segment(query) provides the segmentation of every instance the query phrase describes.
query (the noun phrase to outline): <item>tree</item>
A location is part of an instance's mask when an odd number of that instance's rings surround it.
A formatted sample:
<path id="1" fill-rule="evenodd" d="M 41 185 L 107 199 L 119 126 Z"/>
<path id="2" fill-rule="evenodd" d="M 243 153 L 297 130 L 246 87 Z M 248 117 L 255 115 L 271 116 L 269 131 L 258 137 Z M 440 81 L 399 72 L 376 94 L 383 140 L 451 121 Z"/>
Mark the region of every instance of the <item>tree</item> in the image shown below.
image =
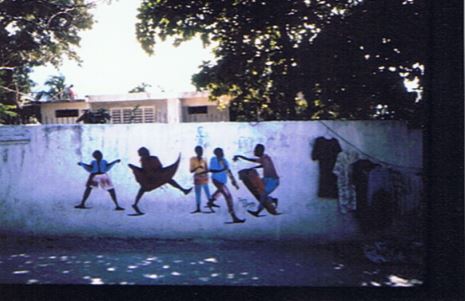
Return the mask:
<path id="1" fill-rule="evenodd" d="M 15 111 L 15 106 L 9 105 L 5 105 L 1 103 L 0 104 L 0 124 L 6 123 L 11 119 L 17 116 L 17 114 Z"/>
<path id="2" fill-rule="evenodd" d="M 144 82 L 142 83 L 129 91 L 127 92 L 130 93 L 134 93 L 147 92 L 147 88 L 150 88 L 151 86 L 151 85 Z"/>
<path id="3" fill-rule="evenodd" d="M 200 72 L 192 78 L 197 88 L 210 90 L 213 99 L 225 94 L 232 96 L 231 113 L 237 119 L 251 120 L 258 119 L 311 119 L 346 118 L 357 119 L 386 118 L 413 119 L 421 108 L 415 93 L 407 92 L 403 85 L 406 78 L 422 81 L 427 47 L 427 12 L 424 0 L 291 0 L 276 1 L 266 0 L 218 1 L 144 0 L 140 8 L 136 28 L 138 40 L 148 53 L 153 53 L 156 42 L 172 36 L 175 46 L 198 35 L 207 44 L 214 45 L 215 62 L 203 62 Z"/>
<path id="4" fill-rule="evenodd" d="M 48 79 L 44 84 L 50 88 L 46 91 L 42 91 L 38 92 L 36 96 L 36 100 L 40 100 L 44 97 L 48 100 L 64 100 L 68 99 L 69 100 L 70 98 L 65 81 L 65 77 L 62 75 L 58 75 L 60 76 L 53 76 Z"/>
<path id="5" fill-rule="evenodd" d="M 75 48 L 79 46 L 80 38 L 78 34 L 82 30 L 91 28 L 93 20 L 90 10 L 94 5 L 93 1 L 74 0 L 2 0 L 0 5 L 0 103 L 19 106 L 21 101 L 28 92 L 33 84 L 29 78 L 29 74 L 33 67 L 49 63 L 57 66 L 61 63 L 63 56 L 79 61 Z"/>

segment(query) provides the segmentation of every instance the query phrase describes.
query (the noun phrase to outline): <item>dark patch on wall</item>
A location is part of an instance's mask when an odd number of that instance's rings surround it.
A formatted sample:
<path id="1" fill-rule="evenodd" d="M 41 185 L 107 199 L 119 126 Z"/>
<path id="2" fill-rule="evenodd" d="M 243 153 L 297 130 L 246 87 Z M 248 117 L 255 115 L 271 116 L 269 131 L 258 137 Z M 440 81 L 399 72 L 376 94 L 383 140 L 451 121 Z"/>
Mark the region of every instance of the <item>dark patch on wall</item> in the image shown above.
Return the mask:
<path id="1" fill-rule="evenodd" d="M 3 151 L 2 158 L 2 159 L 5 164 L 8 160 L 8 150 L 6 147 Z"/>
<path id="2" fill-rule="evenodd" d="M 50 135 L 51 133 L 59 131 L 62 127 L 60 126 L 53 125 L 51 126 L 47 126 L 43 127 L 43 130 L 45 134 L 46 146 L 47 150 L 49 147 L 50 139 Z"/>
<path id="3" fill-rule="evenodd" d="M 286 135 L 282 133 L 280 133 L 280 136 L 281 146 L 286 148 L 290 147 L 290 144 L 289 144 L 287 135 Z"/>
<path id="4" fill-rule="evenodd" d="M 20 161 L 21 169 L 22 169 L 24 163 L 25 157 L 25 150 L 22 146 L 21 151 L 21 163 Z"/>
<path id="5" fill-rule="evenodd" d="M 75 152 L 79 157 L 82 157 L 82 153 L 81 149 L 82 145 L 82 136 L 83 130 L 81 126 L 73 126 L 73 130 L 74 136 L 72 142 L 76 147 Z"/>
<path id="6" fill-rule="evenodd" d="M 44 127 L 43 128 L 44 132 L 47 134 L 54 132 L 59 131 L 64 127 L 60 125 L 48 125 Z"/>

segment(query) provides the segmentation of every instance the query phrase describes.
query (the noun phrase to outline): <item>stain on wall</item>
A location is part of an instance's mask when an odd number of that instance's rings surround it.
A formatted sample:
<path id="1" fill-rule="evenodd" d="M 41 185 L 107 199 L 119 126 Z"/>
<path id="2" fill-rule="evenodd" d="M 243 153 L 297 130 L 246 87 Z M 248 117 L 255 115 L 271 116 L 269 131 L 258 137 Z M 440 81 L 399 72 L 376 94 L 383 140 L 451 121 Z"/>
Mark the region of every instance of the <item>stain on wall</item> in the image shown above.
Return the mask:
<path id="1" fill-rule="evenodd" d="M 83 130 L 81 126 L 74 126 L 73 129 L 74 136 L 72 139 L 72 143 L 76 146 L 75 151 L 76 155 L 78 155 L 81 159 L 82 157 L 82 153 L 81 149 L 82 143 L 82 136 Z"/>
<path id="2" fill-rule="evenodd" d="M 2 155 L 2 159 L 4 163 L 7 163 L 8 161 L 8 149 L 6 148 L 4 149 L 3 150 Z"/>

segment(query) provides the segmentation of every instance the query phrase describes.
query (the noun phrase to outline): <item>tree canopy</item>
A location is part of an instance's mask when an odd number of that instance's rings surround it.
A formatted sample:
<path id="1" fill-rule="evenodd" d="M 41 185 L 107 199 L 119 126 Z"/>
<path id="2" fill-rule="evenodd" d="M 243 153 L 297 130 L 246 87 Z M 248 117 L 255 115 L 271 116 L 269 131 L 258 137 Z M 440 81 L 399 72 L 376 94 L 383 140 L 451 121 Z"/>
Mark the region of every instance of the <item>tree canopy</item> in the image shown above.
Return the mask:
<path id="1" fill-rule="evenodd" d="M 75 49 L 80 43 L 79 31 L 91 28 L 93 21 L 90 9 L 95 4 L 91 1 L 74 0 L 0 0 L 0 103 L 18 105 L 21 99 L 21 95 L 25 95 L 33 84 L 29 78 L 29 74 L 33 67 L 49 63 L 59 66 L 64 56 L 80 61 Z"/>
<path id="2" fill-rule="evenodd" d="M 56 76 L 51 76 L 45 81 L 44 85 L 48 87 L 48 90 L 44 90 L 37 93 L 35 97 L 36 100 L 39 101 L 43 99 L 55 101 L 60 100 L 73 100 L 73 96 L 70 92 L 72 85 L 70 86 L 66 84 L 66 79 L 64 75 L 60 75 Z"/>
<path id="3" fill-rule="evenodd" d="M 225 94 L 232 97 L 231 110 L 232 116 L 238 120 L 327 119 L 371 119 L 375 118 L 412 120 L 420 118 L 423 105 L 420 95 L 427 55 L 428 28 L 426 0 L 283 0 L 279 1 L 263 0 L 144 0 L 140 7 L 136 29 L 138 39 L 146 52 L 153 53 L 159 40 L 174 38 L 175 46 L 198 35 L 206 45 L 213 45 L 215 60 L 202 63 L 200 72 L 193 76 L 193 83 L 201 90 L 209 90 L 214 98 Z M 417 91 L 410 92 L 406 90 L 404 83 L 417 83 Z"/>

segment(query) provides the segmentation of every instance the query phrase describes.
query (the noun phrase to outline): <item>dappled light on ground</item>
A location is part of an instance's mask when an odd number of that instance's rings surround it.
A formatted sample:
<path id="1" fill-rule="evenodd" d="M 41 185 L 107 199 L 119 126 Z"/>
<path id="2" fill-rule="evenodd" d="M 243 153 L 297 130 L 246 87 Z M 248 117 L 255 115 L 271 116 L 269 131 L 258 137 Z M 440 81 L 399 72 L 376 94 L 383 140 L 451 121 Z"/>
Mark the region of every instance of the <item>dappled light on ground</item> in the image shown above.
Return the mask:
<path id="1" fill-rule="evenodd" d="M 217 263 L 218 263 L 218 260 L 215 258 L 208 258 L 203 260 L 206 262 Z"/>
<path id="2" fill-rule="evenodd" d="M 58 240 L 55 246 L 35 249 L 34 243 L 28 246 L 28 252 L 10 252 L 6 249 L 0 250 L 0 283 L 41 284 L 129 285 L 198 285 L 295 286 L 359 286 L 382 287 L 408 287 L 421 285 L 424 272 L 421 266 L 395 265 L 379 265 L 363 259 L 339 257 L 329 248 L 310 246 L 267 245 L 266 243 L 242 243 L 238 245 L 233 242 L 211 243 L 171 242 L 158 242 L 142 243 L 135 247 L 124 241 L 114 242 L 112 246 L 106 247 L 103 241 L 101 245 L 93 244 L 79 248 L 74 246 L 80 244 L 73 244 L 68 248 L 63 248 Z"/>
<path id="3" fill-rule="evenodd" d="M 367 287 L 365 286 L 378 287 L 411 287 L 418 286 L 423 284 L 423 281 L 414 278 L 408 279 L 407 278 L 407 277 L 395 275 L 385 275 L 381 278 L 376 276 L 377 281 L 363 281 L 360 286 Z M 380 272 L 376 273 L 368 274 L 370 275 L 378 275 L 379 273 Z M 382 279 L 383 280 L 378 280 L 378 279 Z"/>
<path id="4" fill-rule="evenodd" d="M 417 279 L 405 279 L 395 275 L 391 275 L 388 277 L 390 281 L 386 283 L 387 285 L 397 287 L 412 287 L 416 285 L 421 285 L 423 282 Z"/>

